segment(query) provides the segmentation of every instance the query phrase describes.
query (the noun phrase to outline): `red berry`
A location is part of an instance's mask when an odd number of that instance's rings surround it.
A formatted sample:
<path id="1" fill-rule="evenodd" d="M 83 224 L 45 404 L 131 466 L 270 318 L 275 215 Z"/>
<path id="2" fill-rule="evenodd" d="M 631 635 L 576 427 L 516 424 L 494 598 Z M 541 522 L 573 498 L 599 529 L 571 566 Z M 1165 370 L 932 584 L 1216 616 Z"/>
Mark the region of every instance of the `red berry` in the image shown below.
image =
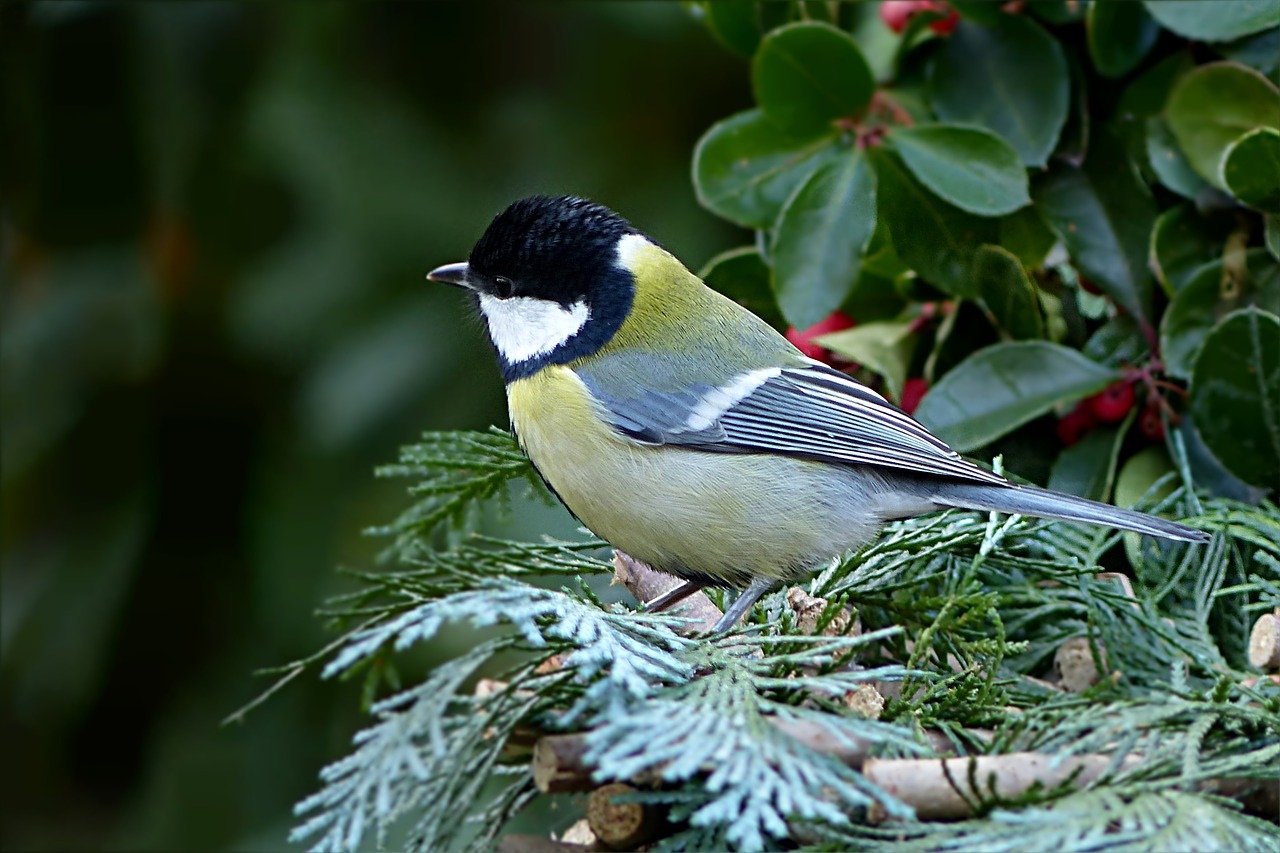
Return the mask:
<path id="1" fill-rule="evenodd" d="M 1161 417 L 1158 403 L 1152 399 L 1144 408 L 1139 417 L 1139 427 L 1144 436 L 1153 441 L 1160 442 L 1164 441 L 1165 436 L 1164 423 Z"/>
<path id="2" fill-rule="evenodd" d="M 958 13 L 944 2 L 931 2 L 927 1 L 921 6 L 947 16 L 931 22 L 928 27 L 934 32 L 941 35 L 948 35 L 954 30 L 959 20 Z"/>
<path id="3" fill-rule="evenodd" d="M 835 311 L 819 322 L 801 331 L 791 327 L 786 330 L 785 337 L 805 355 L 810 358 L 830 364 L 835 359 L 840 358 L 823 347 L 813 342 L 812 338 L 852 328 L 856 325 L 856 321 L 839 311 Z"/>
<path id="4" fill-rule="evenodd" d="M 887 0 L 879 6 L 879 14 L 883 22 L 895 33 L 900 34 L 905 28 L 909 20 L 920 8 L 919 0 Z"/>
<path id="5" fill-rule="evenodd" d="M 1127 380 L 1122 380 L 1111 385 L 1088 400 L 1091 409 L 1098 421 L 1105 423 L 1112 423 L 1122 420 L 1132 408 L 1135 400 L 1135 396 L 1132 383 Z"/>
<path id="6" fill-rule="evenodd" d="M 900 408 L 908 414 L 913 414 L 929 387 L 927 381 L 921 377 L 912 377 L 905 381 L 900 401 Z"/>
<path id="7" fill-rule="evenodd" d="M 1069 412 L 1060 419 L 1056 428 L 1057 435 L 1064 445 L 1069 447 L 1078 442 L 1095 424 L 1096 420 L 1092 410 L 1087 401 L 1081 401 Z"/>

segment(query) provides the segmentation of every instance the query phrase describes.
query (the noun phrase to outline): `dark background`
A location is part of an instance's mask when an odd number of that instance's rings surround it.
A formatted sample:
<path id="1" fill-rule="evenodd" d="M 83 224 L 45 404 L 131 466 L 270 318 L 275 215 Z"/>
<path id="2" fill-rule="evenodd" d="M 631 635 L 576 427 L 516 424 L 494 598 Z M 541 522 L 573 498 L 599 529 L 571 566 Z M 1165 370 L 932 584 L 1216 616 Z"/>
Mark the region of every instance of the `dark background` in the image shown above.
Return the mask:
<path id="1" fill-rule="evenodd" d="M 2 591 L 0 617 L 0 730 L 4 764 L 0 845 L 7 849 L 266 849 L 283 847 L 292 804 L 316 788 L 319 767 L 343 755 L 361 720 L 358 684 L 326 683 L 310 671 L 233 727 L 219 722 L 270 684 L 251 672 L 311 654 L 335 636 L 315 612 L 327 596 L 351 587 L 336 567 L 372 568 L 379 544 L 360 534 L 407 505 L 403 482 L 375 480 L 371 472 L 424 430 L 505 424 L 500 379 L 458 292 L 423 284 L 431 266 L 462 259 L 491 216 L 512 199 L 533 192 L 578 192 L 612 205 L 695 267 L 745 238 L 696 205 L 688 176 L 693 144 L 712 122 L 751 105 L 745 66 L 714 43 L 682 3 L 212 3 L 10 2 L 0 6 L 3 289 L 0 342 Z M 537 527 L 542 516 L 518 507 L 514 523 Z"/>

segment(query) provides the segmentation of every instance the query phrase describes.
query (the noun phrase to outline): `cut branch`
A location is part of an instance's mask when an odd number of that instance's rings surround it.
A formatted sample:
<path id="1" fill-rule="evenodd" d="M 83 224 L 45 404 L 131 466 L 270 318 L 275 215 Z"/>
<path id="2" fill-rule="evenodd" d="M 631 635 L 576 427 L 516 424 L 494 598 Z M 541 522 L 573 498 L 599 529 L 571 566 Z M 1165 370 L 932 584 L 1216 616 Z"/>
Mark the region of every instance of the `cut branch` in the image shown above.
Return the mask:
<path id="1" fill-rule="evenodd" d="M 1111 755 L 1084 755 L 1061 759 L 1044 753 L 1023 752 L 994 755 L 937 759 L 868 759 L 862 769 L 866 778 L 914 809 L 918 820 L 952 820 L 972 816 L 980 804 L 1017 799 L 1036 789 L 1049 791 L 1064 785 L 1079 789 L 1087 787 L 1108 773 L 1116 762 Z M 1201 790 L 1240 800 L 1248 810 L 1261 814 L 1274 813 L 1280 794 L 1280 780 L 1236 778 L 1206 780 L 1198 786 Z M 1142 760 L 1140 755 L 1128 755 L 1115 768 L 1115 773 L 1128 768 Z M 873 805 L 867 816 L 874 822 L 883 821 L 885 814 Z"/>
<path id="2" fill-rule="evenodd" d="M 615 570 L 614 582 L 621 584 L 638 600 L 646 604 L 684 583 L 678 577 L 656 570 L 620 551 L 614 551 L 613 565 Z M 693 621 L 681 631 L 690 635 L 709 632 L 724 614 L 705 593 L 699 591 L 690 595 L 673 608 L 682 616 Z"/>
<path id="3" fill-rule="evenodd" d="M 536 786 L 544 793 L 584 792 L 594 789 L 599 783 L 592 775 L 595 768 L 586 762 L 586 733 L 547 735 L 536 742 L 533 750 L 532 773 Z M 770 722 L 787 735 L 817 752 L 833 756 L 842 763 L 854 769 L 861 769 L 875 743 L 845 736 L 836 737 L 826 725 L 807 721 L 786 721 L 771 717 Z M 954 746 L 948 738 L 938 732 L 927 732 L 926 737 L 930 746 L 939 753 L 954 753 Z M 661 772 L 645 773 L 630 780 L 633 784 L 644 785 L 656 782 Z M 977 737 L 990 737 L 990 731 L 974 730 Z"/>

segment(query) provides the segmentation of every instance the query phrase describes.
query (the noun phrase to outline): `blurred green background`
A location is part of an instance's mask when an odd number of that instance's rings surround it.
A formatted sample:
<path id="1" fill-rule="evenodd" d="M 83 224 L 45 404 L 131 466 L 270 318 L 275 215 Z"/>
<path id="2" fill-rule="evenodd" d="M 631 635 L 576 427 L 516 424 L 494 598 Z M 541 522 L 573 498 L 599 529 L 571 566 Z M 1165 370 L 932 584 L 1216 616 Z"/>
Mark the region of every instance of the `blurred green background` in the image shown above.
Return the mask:
<path id="1" fill-rule="evenodd" d="M 695 267 L 745 237 L 696 205 L 688 176 L 692 145 L 713 121 L 751 105 L 743 61 L 718 48 L 681 3 L 114 3 L 96 1 L 0 4 L 3 308 L 0 344 L 2 555 L 0 714 L 4 850 L 284 848 L 292 804 L 316 788 L 319 767 L 343 755 L 361 720 L 358 685 L 323 683 L 310 671 L 234 727 L 218 722 L 270 684 L 251 671 L 306 656 L 334 637 L 314 613 L 327 596 L 351 587 L 335 567 L 372 568 L 379 544 L 360 534 L 405 506 L 404 482 L 374 480 L 371 470 L 424 430 L 506 424 L 500 383 L 486 344 L 457 292 L 423 284 L 426 269 L 463 258 L 493 213 L 528 192 L 576 192 L 612 205 Z"/>

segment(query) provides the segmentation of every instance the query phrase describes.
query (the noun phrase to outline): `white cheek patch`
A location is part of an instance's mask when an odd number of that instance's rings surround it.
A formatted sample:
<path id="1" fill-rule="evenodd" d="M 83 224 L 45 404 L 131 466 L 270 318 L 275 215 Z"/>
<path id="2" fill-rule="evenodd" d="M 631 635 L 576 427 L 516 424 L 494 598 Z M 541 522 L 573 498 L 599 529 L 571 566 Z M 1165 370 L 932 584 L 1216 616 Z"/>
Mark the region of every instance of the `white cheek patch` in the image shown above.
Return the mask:
<path id="1" fill-rule="evenodd" d="M 685 423 L 685 429 L 696 432 L 708 428 L 726 412 L 770 379 L 780 374 L 780 368 L 762 368 L 740 375 L 728 384 L 705 393 L 702 398 L 692 409 Z"/>
<path id="2" fill-rule="evenodd" d="M 502 299 L 486 294 L 479 294 L 479 304 L 496 347 L 507 362 L 516 364 L 551 352 L 577 334 L 590 319 L 590 308 L 581 300 L 566 308 L 557 302 L 530 297 L 514 297 Z"/>

